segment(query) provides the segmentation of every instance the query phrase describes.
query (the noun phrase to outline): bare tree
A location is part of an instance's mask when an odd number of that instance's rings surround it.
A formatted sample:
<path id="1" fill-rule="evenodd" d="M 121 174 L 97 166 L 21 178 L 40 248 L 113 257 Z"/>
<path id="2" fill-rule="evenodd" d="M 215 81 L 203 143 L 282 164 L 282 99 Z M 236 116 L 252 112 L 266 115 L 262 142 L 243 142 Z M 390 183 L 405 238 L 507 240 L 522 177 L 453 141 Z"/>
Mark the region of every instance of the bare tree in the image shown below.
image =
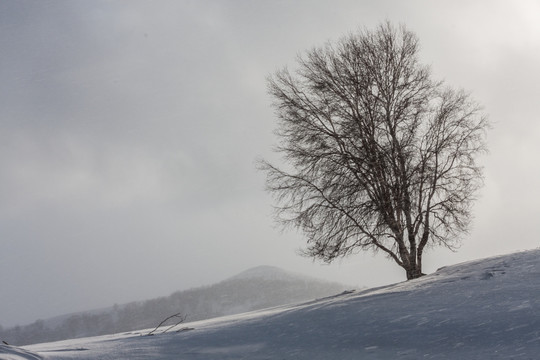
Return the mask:
<path id="1" fill-rule="evenodd" d="M 292 74 L 286 69 L 277 72 L 269 78 L 269 92 L 273 98 L 279 125 L 276 132 L 280 140 L 277 150 L 286 160 L 286 170 L 262 160 L 261 168 L 267 172 L 267 188 L 277 199 L 277 219 L 281 224 L 301 229 L 307 237 L 306 255 L 328 262 L 360 250 L 382 251 L 406 271 L 407 280 L 422 276 L 422 256 L 427 246 L 441 245 L 454 249 L 470 223 L 471 207 L 476 191 L 482 184 L 482 170 L 475 160 L 477 155 L 485 150 L 485 137 L 489 124 L 487 118 L 468 94 L 432 80 L 429 67 L 418 63 L 418 37 L 403 26 L 397 28 L 386 22 L 373 31 L 366 30 L 342 38 L 336 43 L 313 49 L 298 59 L 298 69 Z"/>

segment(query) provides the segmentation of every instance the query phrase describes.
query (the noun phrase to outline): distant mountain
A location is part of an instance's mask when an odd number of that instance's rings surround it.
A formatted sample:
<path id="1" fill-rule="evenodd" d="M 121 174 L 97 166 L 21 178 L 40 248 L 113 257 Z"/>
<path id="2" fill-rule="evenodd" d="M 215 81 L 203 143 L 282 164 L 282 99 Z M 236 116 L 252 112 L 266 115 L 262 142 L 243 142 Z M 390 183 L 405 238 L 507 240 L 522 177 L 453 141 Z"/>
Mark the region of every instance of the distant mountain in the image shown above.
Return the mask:
<path id="1" fill-rule="evenodd" d="M 248 269 L 242 272 L 237 275 L 230 278 L 228 280 L 260 279 L 269 280 L 285 280 L 287 281 L 293 279 L 299 280 L 302 279 L 317 280 L 304 275 L 289 272 L 280 268 L 273 266 L 269 266 L 265 265 Z"/>
<path id="2" fill-rule="evenodd" d="M 176 292 L 168 296 L 137 302 L 133 302 L 104 309 L 65 315 L 45 320 L 38 320 L 32 324 L 4 330 L 0 328 L 0 339 L 11 344 L 20 345 L 82 337 L 109 334 L 155 327 L 168 316 L 179 313 L 187 317 L 188 321 L 200 320 L 311 300 L 337 294 L 347 289 L 344 285 L 289 272 L 273 266 L 258 266 L 213 285 Z"/>
<path id="3" fill-rule="evenodd" d="M 292 303 L 305 301 L 336 294 L 345 290 L 347 286 L 337 283 L 325 281 L 303 275 L 292 273 L 276 267 L 266 266 L 261 266 L 244 271 L 239 274 L 205 289 L 197 289 L 201 295 L 198 309 L 186 312 L 191 320 L 200 319 L 209 317 L 198 317 L 199 314 L 213 313 L 212 317 L 227 315 L 256 310 Z M 179 292 L 171 296 L 185 297 L 185 292 Z M 190 317 L 190 313 L 194 314 L 195 318 Z M 201 312 L 199 307 L 204 306 Z"/>
<path id="4" fill-rule="evenodd" d="M 344 285 L 338 283 L 325 281 L 317 278 L 302 274 L 288 271 L 274 266 L 263 265 L 251 268 L 231 277 L 225 281 L 249 280 L 268 281 L 293 281 L 309 283 L 309 284 L 316 283 L 323 285 L 327 285 L 331 284 L 343 286 Z"/>

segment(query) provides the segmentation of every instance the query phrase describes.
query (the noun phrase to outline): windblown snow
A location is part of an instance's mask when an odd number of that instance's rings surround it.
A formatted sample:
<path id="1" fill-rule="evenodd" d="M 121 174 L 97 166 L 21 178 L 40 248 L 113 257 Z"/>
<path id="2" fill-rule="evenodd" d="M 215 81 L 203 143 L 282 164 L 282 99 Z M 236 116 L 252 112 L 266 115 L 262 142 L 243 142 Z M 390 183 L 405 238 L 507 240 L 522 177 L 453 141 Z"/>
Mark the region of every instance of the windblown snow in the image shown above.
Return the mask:
<path id="1" fill-rule="evenodd" d="M 433 359 L 538 359 L 540 352 L 540 249 L 533 250 L 445 267 L 430 275 L 414 280 L 379 288 L 356 292 L 349 292 L 305 303 L 181 325 L 182 329 L 148 337 L 145 330 L 115 335 L 40 344 L 19 348 L 1 345 L 0 359 L 199 359 Z"/>

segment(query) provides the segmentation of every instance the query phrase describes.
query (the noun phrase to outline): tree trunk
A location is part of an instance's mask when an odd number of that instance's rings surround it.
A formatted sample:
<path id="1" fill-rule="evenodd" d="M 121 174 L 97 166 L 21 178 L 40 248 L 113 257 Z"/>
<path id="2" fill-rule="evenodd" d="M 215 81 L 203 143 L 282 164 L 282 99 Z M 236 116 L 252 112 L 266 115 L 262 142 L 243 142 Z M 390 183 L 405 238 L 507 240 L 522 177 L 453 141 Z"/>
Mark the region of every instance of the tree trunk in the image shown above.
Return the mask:
<path id="1" fill-rule="evenodd" d="M 418 278 L 424 275 L 426 275 L 422 273 L 421 266 L 417 264 L 415 265 L 405 269 L 407 277 L 407 280 L 410 280 Z"/>

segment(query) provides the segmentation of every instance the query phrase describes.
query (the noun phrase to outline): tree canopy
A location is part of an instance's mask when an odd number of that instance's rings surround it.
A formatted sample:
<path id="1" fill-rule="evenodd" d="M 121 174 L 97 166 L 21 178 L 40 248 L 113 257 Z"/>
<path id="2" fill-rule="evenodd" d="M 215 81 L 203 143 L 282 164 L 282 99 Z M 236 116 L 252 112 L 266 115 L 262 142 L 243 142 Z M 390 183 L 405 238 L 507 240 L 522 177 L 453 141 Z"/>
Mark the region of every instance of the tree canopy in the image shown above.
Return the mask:
<path id="1" fill-rule="evenodd" d="M 285 163 L 280 167 L 262 160 L 261 167 L 267 174 L 267 188 L 276 198 L 277 219 L 282 225 L 300 228 L 308 239 L 305 254 L 328 262 L 359 250 L 381 251 L 405 270 L 408 280 L 422 275 L 422 255 L 427 246 L 443 245 L 453 250 L 469 227 L 475 194 L 482 184 L 482 169 L 477 162 L 477 155 L 486 150 L 485 138 L 489 123 L 481 108 L 465 91 L 452 88 L 432 79 L 430 68 L 419 61 L 419 41 L 415 34 L 402 26 L 396 27 L 386 21 L 373 31 L 363 30 L 309 51 L 298 59 L 297 69 L 293 72 L 283 68 L 268 78 L 268 87 L 279 122 L 276 133 L 280 142 L 276 149 L 283 157 Z"/>

